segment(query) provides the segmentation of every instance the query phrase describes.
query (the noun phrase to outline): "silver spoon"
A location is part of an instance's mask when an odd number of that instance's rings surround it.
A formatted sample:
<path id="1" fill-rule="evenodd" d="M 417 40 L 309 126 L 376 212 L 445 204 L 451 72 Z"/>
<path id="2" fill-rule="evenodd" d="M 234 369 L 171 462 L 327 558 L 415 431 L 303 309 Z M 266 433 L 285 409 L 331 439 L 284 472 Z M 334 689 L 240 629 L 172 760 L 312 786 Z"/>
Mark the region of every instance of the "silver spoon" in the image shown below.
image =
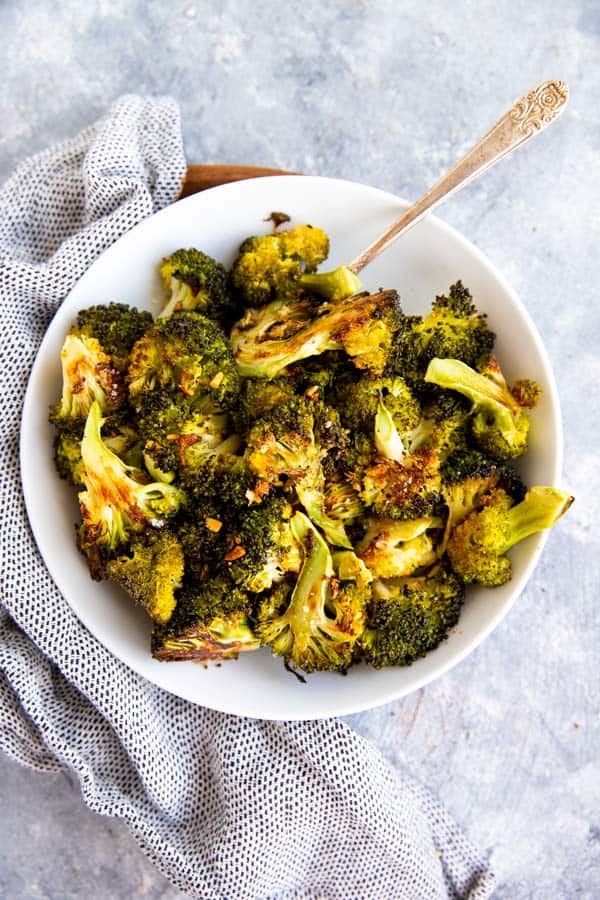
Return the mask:
<path id="1" fill-rule="evenodd" d="M 453 168 L 445 174 L 415 203 L 407 210 L 379 237 L 345 268 L 356 274 L 388 247 L 403 233 L 449 196 L 480 175 L 495 163 L 515 150 L 554 121 L 564 111 L 570 92 L 564 82 L 551 80 L 542 83 L 516 102 Z"/>

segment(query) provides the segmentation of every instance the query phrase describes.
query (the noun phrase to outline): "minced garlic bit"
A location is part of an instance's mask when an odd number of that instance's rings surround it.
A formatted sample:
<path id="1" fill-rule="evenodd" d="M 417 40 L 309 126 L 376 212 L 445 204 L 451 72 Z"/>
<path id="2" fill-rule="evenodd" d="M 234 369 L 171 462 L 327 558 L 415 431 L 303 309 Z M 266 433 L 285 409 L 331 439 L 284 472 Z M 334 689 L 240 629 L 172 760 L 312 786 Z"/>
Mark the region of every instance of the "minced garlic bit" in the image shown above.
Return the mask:
<path id="1" fill-rule="evenodd" d="M 224 558 L 227 561 L 233 561 L 245 555 L 246 551 L 244 547 L 239 544 L 226 554 Z"/>
<path id="2" fill-rule="evenodd" d="M 220 531 L 223 523 L 219 520 L 211 517 L 205 517 L 205 524 L 208 530 L 215 533 Z"/>
<path id="3" fill-rule="evenodd" d="M 223 372 L 219 370 L 215 375 L 210 382 L 209 385 L 213 390 L 219 387 L 225 377 Z"/>

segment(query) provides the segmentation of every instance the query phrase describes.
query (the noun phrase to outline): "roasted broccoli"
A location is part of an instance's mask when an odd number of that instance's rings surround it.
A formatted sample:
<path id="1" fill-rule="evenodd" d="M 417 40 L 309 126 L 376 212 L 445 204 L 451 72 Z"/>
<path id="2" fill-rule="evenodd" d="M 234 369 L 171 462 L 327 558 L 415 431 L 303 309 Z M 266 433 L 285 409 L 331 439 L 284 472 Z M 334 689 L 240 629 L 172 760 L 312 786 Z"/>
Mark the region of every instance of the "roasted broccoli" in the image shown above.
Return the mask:
<path id="1" fill-rule="evenodd" d="M 184 573 L 184 554 L 180 543 L 173 534 L 164 531 L 154 533 L 150 532 L 133 536 L 127 548 L 127 552 L 108 560 L 106 564 L 106 578 L 119 584 L 148 614 L 156 623 L 164 623 L 169 620 L 176 605 L 176 593 L 181 586 Z"/>
<path id="2" fill-rule="evenodd" d="M 227 550 L 223 558 L 223 566 L 233 581 L 242 589 L 256 593 L 267 590 L 282 580 L 287 572 L 297 573 L 300 569 L 301 555 L 300 547 L 292 532 L 290 524 L 292 508 L 288 502 L 280 498 L 273 498 L 248 512 L 240 522 L 239 527 L 230 533 L 227 540 Z"/>
<path id="3" fill-rule="evenodd" d="M 81 436 L 80 431 L 77 427 L 74 431 L 64 430 L 57 431 L 54 441 L 54 462 L 60 477 L 68 480 L 77 487 L 83 484 L 84 467 L 81 457 Z"/>
<path id="4" fill-rule="evenodd" d="M 96 305 L 80 311 L 77 317 L 76 324 L 71 332 L 81 337 L 85 336 L 97 339 L 106 353 L 110 355 L 114 366 L 122 372 L 127 368 L 129 354 L 134 344 L 154 323 L 151 313 L 120 303 L 111 303 L 107 305 Z"/>
<path id="5" fill-rule="evenodd" d="M 180 469 L 194 469 L 205 463 L 210 456 L 236 452 L 240 444 L 240 439 L 232 433 L 230 417 L 218 407 L 210 396 L 200 396 L 191 400 L 181 395 L 173 397 L 168 391 L 157 389 L 143 396 L 139 416 L 139 431 L 144 443 L 144 458 L 146 467 L 152 476 L 159 480 L 171 482 Z"/>
<path id="6" fill-rule="evenodd" d="M 514 504 L 513 498 L 500 487 L 483 496 L 479 503 L 451 533 L 447 547 L 448 555 L 453 569 L 466 584 L 474 582 L 489 587 L 501 585 L 510 580 L 512 572 L 510 559 L 506 554 L 513 546 L 527 537 L 542 530 L 551 528 L 568 509 L 574 499 L 569 494 L 552 487 L 538 486 L 531 488 L 520 503 Z"/>
<path id="7" fill-rule="evenodd" d="M 321 403 L 298 398 L 274 409 L 269 417 L 256 421 L 248 434 L 245 457 L 250 468 L 264 484 L 294 489 L 298 499 L 315 524 L 323 529 L 329 541 L 335 545 L 350 548 L 351 544 L 344 528 L 343 522 L 328 515 L 325 509 L 325 478 L 322 462 L 326 454 L 335 452 L 335 448 L 328 442 L 330 437 L 342 437 L 337 428 L 335 410 L 329 410 Z M 325 426 L 328 421 L 332 424 L 330 430 Z"/>
<path id="8" fill-rule="evenodd" d="M 297 361 L 333 350 L 344 350 L 356 367 L 375 375 L 381 374 L 389 362 L 394 340 L 401 318 L 398 296 L 395 291 L 382 291 L 375 294 L 361 294 L 335 302 L 323 302 L 319 313 L 290 336 L 285 337 L 269 336 L 269 331 L 259 327 L 260 313 L 240 321 L 232 328 L 231 339 L 235 359 L 242 376 L 272 378 Z"/>
<path id="9" fill-rule="evenodd" d="M 180 249 L 163 259 L 160 270 L 167 297 L 167 301 L 158 318 L 166 318 L 177 312 L 195 310 L 227 328 L 239 315 L 239 308 L 228 293 L 228 277 L 226 269 L 214 259 L 198 249 Z"/>
<path id="10" fill-rule="evenodd" d="M 478 368 L 486 362 L 493 349 L 495 336 L 489 329 L 484 315 L 478 312 L 473 303 L 471 295 L 460 281 L 450 287 L 448 295 L 436 297 L 430 312 L 424 317 L 412 315 L 404 317 L 396 339 L 392 366 L 394 371 L 405 378 L 413 386 L 420 387 L 429 361 L 436 357 L 458 359 L 470 366 Z"/>
<path id="11" fill-rule="evenodd" d="M 124 397 L 124 389 L 122 375 L 114 366 L 111 358 L 104 350 L 96 338 L 71 334 L 67 334 L 61 350 L 62 378 L 62 393 L 60 401 L 51 408 L 50 419 L 57 428 L 72 430 L 74 424 L 82 428 L 93 402 L 98 403 L 103 414 L 116 409 L 122 404 Z"/>
<path id="12" fill-rule="evenodd" d="M 101 436 L 102 418 L 99 404 L 94 402 L 88 416 L 81 445 L 82 462 L 85 471 L 81 478 L 86 489 L 78 494 L 83 523 L 80 533 L 80 546 L 89 556 L 100 548 L 115 552 L 126 540 L 130 533 L 149 528 L 159 528 L 178 511 L 184 502 L 184 495 L 178 488 L 162 483 L 141 483 L 132 477 L 133 469 L 125 463 L 107 447 Z"/>
<path id="13" fill-rule="evenodd" d="M 218 326 L 199 312 L 179 313 L 158 321 L 136 342 L 131 351 L 128 375 L 129 395 L 134 408 L 139 409 L 148 393 L 157 389 L 167 390 L 174 396 L 183 396 L 193 400 L 201 395 L 209 395 L 221 408 L 226 409 L 234 403 L 239 392 L 239 377 L 226 337 Z"/>
<path id="14" fill-rule="evenodd" d="M 509 464 L 496 461 L 477 450 L 458 450 L 448 458 L 441 470 L 442 482 L 442 494 L 449 510 L 448 521 L 448 531 L 461 522 L 475 507 L 484 495 L 498 487 L 502 488 L 517 503 L 525 497 L 526 489 L 520 477 Z"/>
<path id="15" fill-rule="evenodd" d="M 351 664 L 354 645 L 363 628 L 365 601 L 371 589 L 353 581 L 341 582 L 335 579 L 331 554 L 328 546 L 318 531 L 305 515 L 298 511 L 290 522 L 296 539 L 303 549 L 303 562 L 299 577 L 292 590 L 286 581 L 267 594 L 259 606 L 257 633 L 262 643 L 269 646 L 274 654 L 285 657 L 293 666 L 306 672 L 321 670 L 344 670 Z"/>
<path id="16" fill-rule="evenodd" d="M 375 577 L 385 579 L 412 575 L 417 572 L 432 566 L 440 555 L 443 522 L 442 518 L 425 517 L 415 520 L 404 520 L 369 518 L 365 521 L 366 531 L 364 536 L 357 546 L 357 554 Z"/>
<path id="17" fill-rule="evenodd" d="M 480 449 L 499 460 L 509 460 L 523 455 L 527 449 L 530 422 L 525 410 L 534 407 L 539 397 L 540 390 L 538 385 L 531 381 L 520 381 L 510 390 L 497 361 L 493 357 L 483 373 L 478 373 L 460 360 L 435 358 L 430 362 L 424 380 L 440 387 L 461 393 L 471 401 L 470 427 L 473 440 Z"/>
<path id="18" fill-rule="evenodd" d="M 374 463 L 364 470 L 360 492 L 361 499 L 376 515 L 383 518 L 404 519 L 412 520 L 439 514 L 441 499 L 441 480 L 439 472 L 439 459 L 436 453 L 426 448 L 419 448 L 401 463 L 381 456 L 377 456 Z"/>
<path id="19" fill-rule="evenodd" d="M 448 635 L 452 627 L 457 623 L 464 598 L 464 587 L 459 578 L 439 565 L 425 575 L 374 582 L 373 597 L 367 608 L 367 620 L 358 644 L 358 652 L 375 668 L 398 665 L 409 665 L 439 645 Z"/>
<path id="20" fill-rule="evenodd" d="M 242 380 L 240 394 L 236 406 L 231 412 L 232 419 L 237 433 L 245 434 L 257 419 L 268 417 L 270 413 L 280 405 L 286 403 L 295 397 L 294 384 L 291 380 L 281 376 L 270 381 L 260 378 L 246 378 Z"/>
<path id="21" fill-rule="evenodd" d="M 213 579 L 193 588 L 185 588 L 181 591 L 175 612 L 167 624 L 156 626 L 153 631 L 151 644 L 152 654 L 156 659 L 165 661 L 192 660 L 214 661 L 237 658 L 239 653 L 258 649 L 260 643 L 255 634 L 248 616 L 251 610 L 251 604 L 248 595 L 234 586 L 225 577 Z"/>
<path id="22" fill-rule="evenodd" d="M 298 281 L 304 272 L 309 273 L 315 272 L 319 264 L 327 257 L 329 250 L 329 239 L 323 230 L 306 225 L 302 225 L 289 230 L 266 235 L 247 238 L 240 247 L 239 254 L 233 265 L 230 276 L 233 291 L 240 297 L 244 305 L 252 307 L 261 306 L 275 299 L 290 299 L 296 297 L 299 291 Z"/>

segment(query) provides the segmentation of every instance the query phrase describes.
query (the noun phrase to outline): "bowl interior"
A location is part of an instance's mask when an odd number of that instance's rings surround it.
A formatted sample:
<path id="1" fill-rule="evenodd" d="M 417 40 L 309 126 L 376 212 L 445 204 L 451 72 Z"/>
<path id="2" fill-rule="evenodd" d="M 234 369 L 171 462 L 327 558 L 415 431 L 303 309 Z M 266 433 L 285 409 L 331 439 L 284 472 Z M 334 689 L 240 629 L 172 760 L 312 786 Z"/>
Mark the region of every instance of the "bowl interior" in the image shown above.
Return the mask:
<path id="1" fill-rule="evenodd" d="M 529 578 L 544 543 L 544 536 L 531 537 L 512 552 L 514 580 L 499 589 L 470 589 L 458 626 L 443 645 L 410 667 L 376 671 L 361 665 L 351 669 L 345 678 L 333 673 L 314 673 L 304 685 L 283 669 L 283 664 L 266 650 L 243 655 L 239 660 L 208 668 L 192 663 L 160 663 L 150 658 L 148 620 L 115 585 L 93 582 L 73 540 L 73 524 L 79 516 L 74 491 L 57 477 L 52 462 L 52 430 L 47 421 L 47 410 L 60 394 L 60 347 L 77 311 L 91 304 L 119 301 L 158 312 L 162 298 L 156 262 L 180 246 L 196 246 L 230 265 L 241 241 L 248 235 L 270 230 L 266 219 L 273 210 L 283 210 L 292 216 L 292 224 L 307 222 L 323 227 L 332 238 L 328 268 L 350 261 L 407 206 L 396 197 L 366 186 L 332 179 L 288 175 L 225 185 L 180 201 L 139 224 L 108 249 L 82 277 L 53 319 L 33 368 L 24 407 L 21 441 L 22 476 L 26 503 L 34 536 L 53 579 L 82 622 L 111 652 L 149 680 L 182 697 L 225 712 L 267 719 L 306 719 L 346 714 L 379 705 L 415 690 L 447 670 L 478 645 L 507 612 Z M 497 354 L 508 378 L 535 377 L 543 387 L 543 399 L 533 415 L 531 450 L 520 468 L 527 483 L 556 484 L 560 473 L 562 449 L 560 415 L 552 373 L 540 339 L 524 307 L 494 267 L 471 243 L 433 216 L 414 227 L 361 274 L 366 289 L 397 287 L 406 312 L 424 312 L 433 298 L 461 278 L 498 335 Z"/>

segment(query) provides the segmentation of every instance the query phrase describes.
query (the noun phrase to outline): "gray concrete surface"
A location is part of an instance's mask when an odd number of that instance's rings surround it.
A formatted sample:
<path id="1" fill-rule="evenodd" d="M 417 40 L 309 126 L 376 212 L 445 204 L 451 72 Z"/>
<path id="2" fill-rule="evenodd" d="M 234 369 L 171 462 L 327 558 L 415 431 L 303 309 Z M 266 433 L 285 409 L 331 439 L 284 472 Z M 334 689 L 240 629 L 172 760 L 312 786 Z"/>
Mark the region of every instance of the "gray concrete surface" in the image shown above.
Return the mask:
<path id="1" fill-rule="evenodd" d="M 445 206 L 441 215 L 471 239 L 497 264 L 526 303 L 545 342 L 557 376 L 565 424 L 565 482 L 578 498 L 569 516 L 551 536 L 540 566 L 508 618 L 477 651 L 447 676 L 404 700 L 348 719 L 353 726 L 376 743 L 390 760 L 414 773 L 440 797 L 476 843 L 488 849 L 499 880 L 498 899 L 600 897 L 600 792 L 598 696 L 600 661 L 597 602 L 600 506 L 598 384 L 600 377 L 598 290 L 600 171 L 600 7 L 595 0 L 531 2 L 420 0 L 280 3 L 239 0 L 184 2 L 56 2 L 4 0 L 0 7 L 3 61 L 0 89 L 0 176 L 6 177 L 19 160 L 90 123 L 123 92 L 171 93 L 181 104 L 186 151 L 190 161 L 262 164 L 363 181 L 414 199 L 515 98 L 545 77 L 563 77 L 572 88 L 571 104 L 562 122 Z M 14 898 L 73 898 L 180 897 L 141 854 L 121 823 L 96 817 L 81 804 L 77 786 L 64 775 L 42 775 L 0 758 L 0 896 Z"/>

